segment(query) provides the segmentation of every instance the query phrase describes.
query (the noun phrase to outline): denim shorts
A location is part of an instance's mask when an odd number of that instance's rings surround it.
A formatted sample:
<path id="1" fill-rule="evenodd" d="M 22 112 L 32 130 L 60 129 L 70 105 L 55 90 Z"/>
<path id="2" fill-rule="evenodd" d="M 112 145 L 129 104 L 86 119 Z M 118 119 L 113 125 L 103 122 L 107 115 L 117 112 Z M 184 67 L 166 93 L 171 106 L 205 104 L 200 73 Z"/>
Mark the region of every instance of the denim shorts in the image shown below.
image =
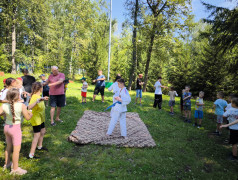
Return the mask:
<path id="1" fill-rule="evenodd" d="M 142 89 L 136 89 L 136 97 L 139 98 L 137 97 L 142 98 Z"/>
<path id="2" fill-rule="evenodd" d="M 197 110 L 195 110 L 194 118 L 203 119 L 203 111 Z"/>
<path id="3" fill-rule="evenodd" d="M 217 115 L 217 123 L 222 124 L 223 122 L 223 115 Z"/>

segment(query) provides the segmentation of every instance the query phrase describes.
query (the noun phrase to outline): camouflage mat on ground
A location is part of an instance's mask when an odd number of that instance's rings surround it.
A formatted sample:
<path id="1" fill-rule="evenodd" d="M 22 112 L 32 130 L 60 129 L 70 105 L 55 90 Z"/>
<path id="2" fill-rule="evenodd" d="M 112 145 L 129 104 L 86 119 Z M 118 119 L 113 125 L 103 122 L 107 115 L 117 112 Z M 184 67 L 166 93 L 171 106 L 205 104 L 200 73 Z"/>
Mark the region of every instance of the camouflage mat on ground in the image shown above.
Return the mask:
<path id="1" fill-rule="evenodd" d="M 120 136 L 120 125 L 118 121 L 116 126 L 112 134 L 112 136 L 108 137 L 106 135 L 107 130 L 110 120 L 110 112 L 105 112 L 85 111 L 84 114 L 78 122 L 76 128 L 72 132 L 68 138 L 68 140 L 77 144 L 87 144 L 110 145 L 115 145 L 121 147 L 140 147 L 138 148 L 147 147 L 152 147 L 156 146 L 156 145 L 147 128 L 137 113 L 131 112 L 127 112 L 126 119 L 127 117 L 127 131 L 128 139 L 124 139 L 124 138 Z"/>

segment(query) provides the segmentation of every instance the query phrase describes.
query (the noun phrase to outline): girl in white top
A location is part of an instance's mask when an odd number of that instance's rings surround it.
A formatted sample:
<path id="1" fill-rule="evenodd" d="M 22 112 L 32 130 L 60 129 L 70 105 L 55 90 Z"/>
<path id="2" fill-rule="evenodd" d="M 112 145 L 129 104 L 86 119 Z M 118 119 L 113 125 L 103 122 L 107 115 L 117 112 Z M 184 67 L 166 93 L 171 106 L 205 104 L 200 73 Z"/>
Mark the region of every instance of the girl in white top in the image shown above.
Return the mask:
<path id="1" fill-rule="evenodd" d="M 116 104 L 114 108 L 109 126 L 107 133 L 107 136 L 110 136 L 112 133 L 118 120 L 120 120 L 120 122 L 121 136 L 125 138 L 126 140 L 127 136 L 126 119 L 127 105 L 131 102 L 131 98 L 128 91 L 127 90 L 125 86 L 125 82 L 124 79 L 119 79 L 118 81 L 118 85 L 120 89 L 119 96 L 115 97 L 115 101 L 118 102 L 116 101 L 120 102 Z"/>
<path id="2" fill-rule="evenodd" d="M 6 99 L 8 103 L 4 103 L 0 108 L 0 115 L 5 115 L 6 119 L 4 127 L 4 133 L 6 138 L 7 146 L 5 152 L 5 164 L 3 168 L 6 169 L 11 167 L 12 165 L 12 169 L 11 174 L 23 175 L 24 174 L 28 172 L 18 167 L 19 154 L 21 147 L 22 136 L 21 127 L 21 121 L 22 115 L 28 120 L 32 118 L 32 113 L 28 111 L 27 112 L 27 107 L 23 104 L 19 102 L 19 95 L 20 97 L 19 89 L 15 88 L 12 88 L 7 91 Z M 12 162 L 10 162 L 10 158 L 13 151 L 12 160 Z"/>
<path id="3" fill-rule="evenodd" d="M 8 101 L 7 102 L 6 97 L 8 90 L 14 87 L 16 87 L 16 80 L 13 78 L 7 78 L 6 81 L 6 87 L 2 92 L 0 99 L 0 103 L 7 103 Z"/>

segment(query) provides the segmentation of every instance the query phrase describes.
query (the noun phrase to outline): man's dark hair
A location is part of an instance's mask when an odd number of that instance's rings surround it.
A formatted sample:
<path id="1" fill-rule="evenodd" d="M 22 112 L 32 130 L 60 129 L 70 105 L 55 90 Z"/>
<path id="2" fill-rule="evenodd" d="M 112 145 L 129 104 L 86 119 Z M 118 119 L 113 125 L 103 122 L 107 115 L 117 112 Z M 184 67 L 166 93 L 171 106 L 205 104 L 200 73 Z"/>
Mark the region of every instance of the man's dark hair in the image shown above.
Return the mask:
<path id="1" fill-rule="evenodd" d="M 160 76 L 159 75 L 158 80 L 163 78 Z"/>
<path id="2" fill-rule="evenodd" d="M 186 87 L 189 88 L 191 87 L 188 85 L 187 86 L 186 84 L 185 89 Z"/>
<path id="3" fill-rule="evenodd" d="M 234 97 L 236 96 L 232 97 L 231 102 L 235 104 L 236 107 L 238 107 L 238 97 Z"/>
<path id="4" fill-rule="evenodd" d="M 118 80 L 118 83 L 123 83 L 125 86 L 125 80 L 121 78 L 121 79 Z"/>
<path id="5" fill-rule="evenodd" d="M 224 98 L 224 93 L 222 92 L 218 92 L 218 96 L 222 98 Z"/>
<path id="6" fill-rule="evenodd" d="M 22 73 L 27 74 L 29 73 L 28 69 L 24 69 L 23 68 Z"/>

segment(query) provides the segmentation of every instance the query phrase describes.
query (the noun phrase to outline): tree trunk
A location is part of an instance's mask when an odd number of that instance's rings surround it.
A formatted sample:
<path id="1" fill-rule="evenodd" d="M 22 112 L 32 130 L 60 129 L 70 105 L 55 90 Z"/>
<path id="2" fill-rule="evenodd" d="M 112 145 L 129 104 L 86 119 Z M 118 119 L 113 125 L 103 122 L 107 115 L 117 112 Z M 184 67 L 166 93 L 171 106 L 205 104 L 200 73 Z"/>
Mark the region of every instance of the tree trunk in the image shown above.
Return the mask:
<path id="1" fill-rule="evenodd" d="M 131 90 L 132 83 L 134 78 L 135 78 L 135 74 L 137 65 L 137 39 L 136 41 L 137 35 L 137 27 L 138 23 L 137 18 L 139 8 L 138 1 L 139 0 L 136 0 L 135 10 L 134 19 L 134 25 L 133 36 L 132 41 L 133 45 L 133 49 L 132 64 L 130 72 L 129 80 L 128 89 Z"/>
<path id="2" fill-rule="evenodd" d="M 15 22 L 13 22 L 12 29 L 12 71 L 11 72 L 12 74 L 16 74 L 16 65 L 15 58 L 16 44 L 16 29 Z"/>
<path id="3" fill-rule="evenodd" d="M 156 22 L 154 22 L 150 38 L 150 43 L 147 54 L 147 59 L 145 71 L 144 81 L 143 92 L 146 92 L 146 90 L 148 79 L 148 73 L 151 57 L 152 51 L 154 42 L 155 34 L 156 26 Z"/>

